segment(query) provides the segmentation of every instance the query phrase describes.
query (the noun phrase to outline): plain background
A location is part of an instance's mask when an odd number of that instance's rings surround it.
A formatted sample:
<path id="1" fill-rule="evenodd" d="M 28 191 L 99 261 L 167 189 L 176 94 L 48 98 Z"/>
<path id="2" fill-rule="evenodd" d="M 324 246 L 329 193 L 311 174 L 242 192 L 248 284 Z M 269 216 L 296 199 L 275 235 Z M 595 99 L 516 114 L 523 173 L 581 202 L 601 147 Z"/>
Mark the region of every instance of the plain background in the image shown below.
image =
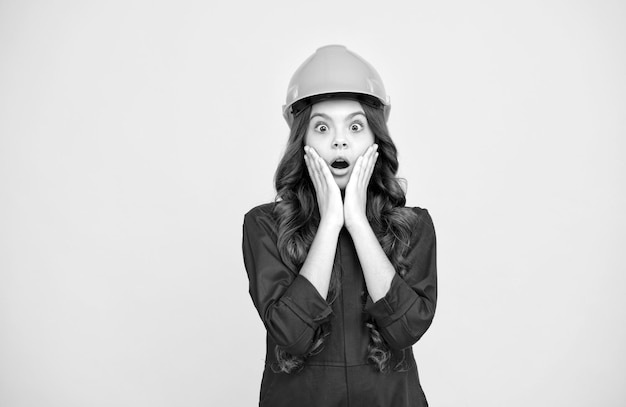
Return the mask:
<path id="1" fill-rule="evenodd" d="M 289 132 L 280 114 L 289 78 L 302 61 L 323 44 L 343 43 L 373 63 L 385 81 L 393 105 L 389 125 L 400 152 L 401 175 L 408 180 L 408 204 L 429 208 L 437 229 L 440 296 L 436 318 L 430 330 L 415 347 L 422 383 L 432 406 L 624 406 L 626 402 L 626 159 L 626 4 L 622 1 L 404 1 L 230 2 L 228 6 L 206 1 L 4 1 L 0 1 L 0 403 L 3 407 L 82 406 L 248 406 L 257 404 L 264 354 L 264 329 L 247 293 L 247 280 L 241 257 L 241 228 L 244 212 L 274 198 L 273 175 Z"/>

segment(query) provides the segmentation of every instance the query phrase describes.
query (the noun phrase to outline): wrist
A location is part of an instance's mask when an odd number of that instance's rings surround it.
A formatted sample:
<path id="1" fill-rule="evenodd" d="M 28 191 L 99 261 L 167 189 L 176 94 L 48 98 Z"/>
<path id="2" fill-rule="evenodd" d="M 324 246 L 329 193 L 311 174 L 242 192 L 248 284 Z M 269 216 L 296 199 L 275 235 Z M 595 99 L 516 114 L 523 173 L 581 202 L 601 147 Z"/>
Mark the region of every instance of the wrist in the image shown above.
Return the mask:
<path id="1" fill-rule="evenodd" d="M 364 213 L 363 215 L 351 216 L 348 219 L 346 216 L 345 223 L 346 227 L 350 233 L 356 232 L 357 233 L 365 228 L 371 228 L 368 220 Z"/>
<path id="2" fill-rule="evenodd" d="M 332 220 L 332 221 L 327 218 L 323 217 L 320 221 L 320 223 L 318 227 L 318 232 L 326 232 L 334 234 L 339 234 L 340 231 L 343 226 L 343 222 L 339 222 L 338 220 Z"/>

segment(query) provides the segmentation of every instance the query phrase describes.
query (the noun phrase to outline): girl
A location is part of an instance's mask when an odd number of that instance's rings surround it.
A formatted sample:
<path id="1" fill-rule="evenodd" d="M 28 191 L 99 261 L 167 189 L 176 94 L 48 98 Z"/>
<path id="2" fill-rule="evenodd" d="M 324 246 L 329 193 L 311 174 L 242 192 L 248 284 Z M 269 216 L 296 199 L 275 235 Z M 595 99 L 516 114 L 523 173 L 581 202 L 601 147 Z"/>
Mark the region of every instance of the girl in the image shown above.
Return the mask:
<path id="1" fill-rule="evenodd" d="M 292 78 L 283 112 L 291 130 L 286 150 L 275 175 L 276 202 L 258 206 L 245 215 L 243 229 L 243 254 L 249 280 L 249 292 L 267 330 L 267 354 L 260 394 L 260 406 L 427 406 L 411 347 L 428 329 L 434 316 L 437 290 L 436 283 L 435 234 L 431 218 L 425 209 L 405 207 L 405 194 L 396 176 L 398 167 L 397 152 L 386 125 L 390 107 L 381 78 L 370 64 L 344 47 L 334 45 L 321 48 L 301 65 Z"/>

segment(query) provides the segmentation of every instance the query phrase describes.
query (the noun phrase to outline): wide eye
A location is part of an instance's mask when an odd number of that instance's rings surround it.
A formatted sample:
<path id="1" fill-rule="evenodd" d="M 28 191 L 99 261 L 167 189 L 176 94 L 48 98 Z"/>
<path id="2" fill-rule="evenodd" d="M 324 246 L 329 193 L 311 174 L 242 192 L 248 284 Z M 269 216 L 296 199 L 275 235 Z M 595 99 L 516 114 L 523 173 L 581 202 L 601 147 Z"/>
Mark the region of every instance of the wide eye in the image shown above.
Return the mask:
<path id="1" fill-rule="evenodd" d="M 323 123 L 317 123 L 314 128 L 316 132 L 324 133 L 328 131 L 329 129 L 327 125 Z"/>
<path id="2" fill-rule="evenodd" d="M 350 125 L 350 130 L 353 132 L 358 132 L 362 130 L 364 126 L 363 125 L 363 124 L 359 122 L 355 122 Z"/>

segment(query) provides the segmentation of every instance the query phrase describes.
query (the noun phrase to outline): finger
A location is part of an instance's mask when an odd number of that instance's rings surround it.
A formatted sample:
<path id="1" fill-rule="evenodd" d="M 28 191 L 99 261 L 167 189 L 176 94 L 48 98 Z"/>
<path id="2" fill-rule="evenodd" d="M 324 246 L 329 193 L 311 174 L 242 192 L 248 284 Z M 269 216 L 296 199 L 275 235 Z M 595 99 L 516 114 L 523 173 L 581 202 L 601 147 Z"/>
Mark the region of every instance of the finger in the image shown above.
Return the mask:
<path id="1" fill-rule="evenodd" d="M 371 177 L 372 177 L 379 154 L 377 151 L 373 156 L 371 160 L 371 163 L 367 172 L 367 174 L 365 178 L 365 183 L 366 187 L 368 186 L 371 181 Z"/>
<path id="2" fill-rule="evenodd" d="M 368 183 L 372 173 L 378 156 L 378 151 L 377 153 L 378 145 L 373 143 L 371 153 L 369 159 L 367 170 L 367 172 L 365 176 L 366 183 Z"/>
<path id="3" fill-rule="evenodd" d="M 305 153 L 304 157 L 308 172 L 312 181 L 313 181 L 315 185 L 315 177 L 313 163 L 308 147 L 305 146 Z"/>
<path id="4" fill-rule="evenodd" d="M 349 180 L 348 185 L 353 187 L 359 183 L 361 171 L 362 170 L 363 156 L 359 156 L 356 162 L 353 170 L 350 176 Z"/>
<path id="5" fill-rule="evenodd" d="M 307 154 L 304 155 L 304 160 L 306 165 L 309 176 L 315 187 L 315 181 L 314 179 L 315 177 L 312 170 L 310 160 Z"/>
<path id="6" fill-rule="evenodd" d="M 333 184 L 336 184 L 333 177 L 328 165 L 324 160 L 320 157 L 318 161 L 320 167 L 320 171 L 325 181 L 327 186 L 332 187 Z"/>
<path id="7" fill-rule="evenodd" d="M 373 146 L 370 146 L 363 154 L 361 158 L 361 164 L 360 168 L 358 181 L 360 186 L 362 187 L 366 185 L 366 180 L 367 174 L 369 170 L 370 162 L 373 150 Z"/>
<path id="8" fill-rule="evenodd" d="M 315 168 L 319 175 L 321 180 L 328 182 L 328 175 L 332 178 L 332 174 L 331 174 L 327 164 L 324 160 L 316 151 L 316 150 L 309 146 L 309 150 L 312 156 L 315 163 Z"/>
<path id="9" fill-rule="evenodd" d="M 313 148 L 309 148 L 308 150 L 310 155 L 310 162 L 313 170 L 318 180 L 321 180 L 321 169 L 319 165 L 319 156 Z"/>
<path id="10" fill-rule="evenodd" d="M 308 153 L 305 155 L 310 177 L 318 194 L 323 192 L 323 188 L 322 183 L 319 172 L 317 168 L 316 161 L 312 153 L 312 149 L 306 147 L 305 150 Z"/>
<path id="11" fill-rule="evenodd" d="M 377 150 L 378 149 L 378 145 L 374 144 L 372 150 L 370 157 L 369 157 L 367 169 L 365 172 L 364 177 L 365 185 L 369 184 L 370 179 L 374 169 L 379 154 Z"/>
<path id="12" fill-rule="evenodd" d="M 315 171 L 319 171 L 319 167 L 318 162 L 319 155 L 317 153 L 312 147 L 308 147 L 307 149 L 312 167 Z"/>
<path id="13" fill-rule="evenodd" d="M 314 158 L 313 161 L 314 175 L 315 173 L 316 180 L 320 193 L 325 193 L 326 187 L 326 183 L 319 164 L 319 160 Z"/>

